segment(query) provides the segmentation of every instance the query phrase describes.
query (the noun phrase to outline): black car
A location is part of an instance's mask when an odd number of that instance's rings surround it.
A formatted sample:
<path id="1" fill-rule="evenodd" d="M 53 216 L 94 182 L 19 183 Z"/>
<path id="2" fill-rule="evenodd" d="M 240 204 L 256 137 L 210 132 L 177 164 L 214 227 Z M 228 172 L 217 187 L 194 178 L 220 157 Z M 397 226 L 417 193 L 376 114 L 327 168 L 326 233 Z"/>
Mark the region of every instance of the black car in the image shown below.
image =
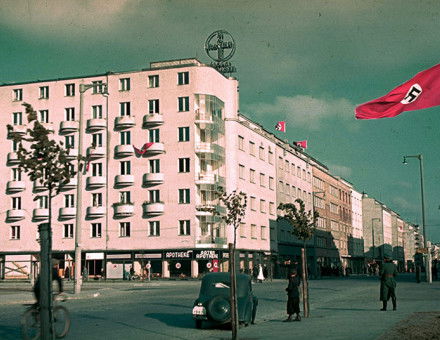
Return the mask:
<path id="1" fill-rule="evenodd" d="M 210 273 L 204 276 L 202 280 L 199 296 L 195 301 L 192 313 L 196 324 L 196 328 L 202 328 L 202 321 L 210 321 L 217 325 L 225 324 L 231 322 L 230 289 L 230 273 L 223 272 L 221 273 Z M 251 276 L 244 274 L 236 274 L 237 290 L 237 296 L 238 318 L 239 323 L 246 326 L 250 323 L 253 323 L 255 319 L 258 300 L 253 294 Z"/>

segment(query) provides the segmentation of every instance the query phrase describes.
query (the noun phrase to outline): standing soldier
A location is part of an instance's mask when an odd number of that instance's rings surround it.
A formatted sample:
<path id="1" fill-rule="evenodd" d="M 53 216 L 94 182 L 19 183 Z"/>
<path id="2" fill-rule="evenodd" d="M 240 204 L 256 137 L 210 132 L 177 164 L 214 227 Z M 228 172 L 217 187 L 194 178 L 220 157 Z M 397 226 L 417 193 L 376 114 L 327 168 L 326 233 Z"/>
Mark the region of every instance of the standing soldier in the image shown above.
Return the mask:
<path id="1" fill-rule="evenodd" d="M 387 302 L 391 296 L 393 306 L 393 310 L 396 310 L 396 294 L 395 296 L 396 283 L 395 278 L 397 274 L 397 269 L 395 265 L 389 257 L 385 256 L 383 265 L 380 271 L 380 278 L 381 282 L 380 287 L 380 299 L 383 303 L 383 307 L 381 311 L 387 311 Z"/>

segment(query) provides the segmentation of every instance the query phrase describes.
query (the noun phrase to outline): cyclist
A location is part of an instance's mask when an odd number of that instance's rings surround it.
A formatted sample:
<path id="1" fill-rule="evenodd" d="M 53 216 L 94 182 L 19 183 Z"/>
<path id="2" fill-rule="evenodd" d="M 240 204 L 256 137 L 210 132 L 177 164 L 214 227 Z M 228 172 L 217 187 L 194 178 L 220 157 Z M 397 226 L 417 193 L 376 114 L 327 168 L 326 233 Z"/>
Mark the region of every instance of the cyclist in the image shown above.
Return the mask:
<path id="1" fill-rule="evenodd" d="M 58 289 L 60 294 L 61 293 L 63 292 L 63 285 L 61 277 L 59 276 L 58 269 L 58 265 L 57 261 L 53 260 L 52 263 L 52 281 L 56 280 L 58 284 Z M 36 307 L 39 307 L 40 303 L 40 276 L 38 276 L 38 277 L 33 288 L 34 294 L 37 301 L 36 302 Z"/>

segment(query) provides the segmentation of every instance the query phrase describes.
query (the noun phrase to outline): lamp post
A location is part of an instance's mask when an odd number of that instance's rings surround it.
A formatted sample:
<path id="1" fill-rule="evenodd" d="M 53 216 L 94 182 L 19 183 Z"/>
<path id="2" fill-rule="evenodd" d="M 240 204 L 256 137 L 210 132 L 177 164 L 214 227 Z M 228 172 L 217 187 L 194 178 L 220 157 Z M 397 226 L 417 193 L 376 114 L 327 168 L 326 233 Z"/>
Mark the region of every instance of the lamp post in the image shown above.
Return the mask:
<path id="1" fill-rule="evenodd" d="M 381 219 L 379 218 L 372 218 L 372 246 L 373 256 L 373 260 L 376 260 L 375 251 L 375 242 L 374 225 L 374 221 L 379 221 L 380 223 Z"/>
<path id="2" fill-rule="evenodd" d="M 430 252 L 427 246 L 428 246 L 426 235 L 425 211 L 424 194 L 424 187 L 423 164 L 423 157 L 421 153 L 417 155 L 409 155 L 403 156 L 403 164 L 407 165 L 407 158 L 416 158 L 419 160 L 420 172 L 421 197 L 422 222 L 423 234 L 424 248 L 428 250 L 426 258 L 426 277 L 428 283 L 432 283 L 431 270 L 431 265 Z"/>
<path id="3" fill-rule="evenodd" d="M 91 88 L 98 89 L 99 93 L 105 96 L 108 96 L 107 88 L 107 84 L 97 82 L 90 84 L 79 84 L 80 99 L 79 122 L 78 154 L 77 177 L 76 213 L 75 228 L 75 282 L 74 293 L 76 294 L 80 293 L 82 284 L 81 267 L 81 259 L 82 247 L 81 243 L 82 223 L 82 169 L 80 169 L 80 162 L 83 158 L 83 108 L 83 94 Z"/>

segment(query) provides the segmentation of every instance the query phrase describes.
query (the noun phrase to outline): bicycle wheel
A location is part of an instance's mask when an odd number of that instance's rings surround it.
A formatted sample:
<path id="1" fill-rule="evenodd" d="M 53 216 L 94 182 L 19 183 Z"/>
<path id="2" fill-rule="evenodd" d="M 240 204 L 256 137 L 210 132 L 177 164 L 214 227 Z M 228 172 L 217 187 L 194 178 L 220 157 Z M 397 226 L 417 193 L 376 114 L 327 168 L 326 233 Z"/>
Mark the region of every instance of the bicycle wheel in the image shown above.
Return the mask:
<path id="1" fill-rule="evenodd" d="M 55 337 L 58 338 L 64 338 L 67 334 L 70 328 L 70 318 L 68 310 L 65 307 L 61 306 L 55 306 L 54 309 L 53 313 L 54 325 L 54 329 Z"/>
<path id="2" fill-rule="evenodd" d="M 21 332 L 23 339 L 28 340 L 36 340 L 40 338 L 40 318 L 39 311 L 34 308 L 30 308 L 24 313 L 21 319 Z"/>

